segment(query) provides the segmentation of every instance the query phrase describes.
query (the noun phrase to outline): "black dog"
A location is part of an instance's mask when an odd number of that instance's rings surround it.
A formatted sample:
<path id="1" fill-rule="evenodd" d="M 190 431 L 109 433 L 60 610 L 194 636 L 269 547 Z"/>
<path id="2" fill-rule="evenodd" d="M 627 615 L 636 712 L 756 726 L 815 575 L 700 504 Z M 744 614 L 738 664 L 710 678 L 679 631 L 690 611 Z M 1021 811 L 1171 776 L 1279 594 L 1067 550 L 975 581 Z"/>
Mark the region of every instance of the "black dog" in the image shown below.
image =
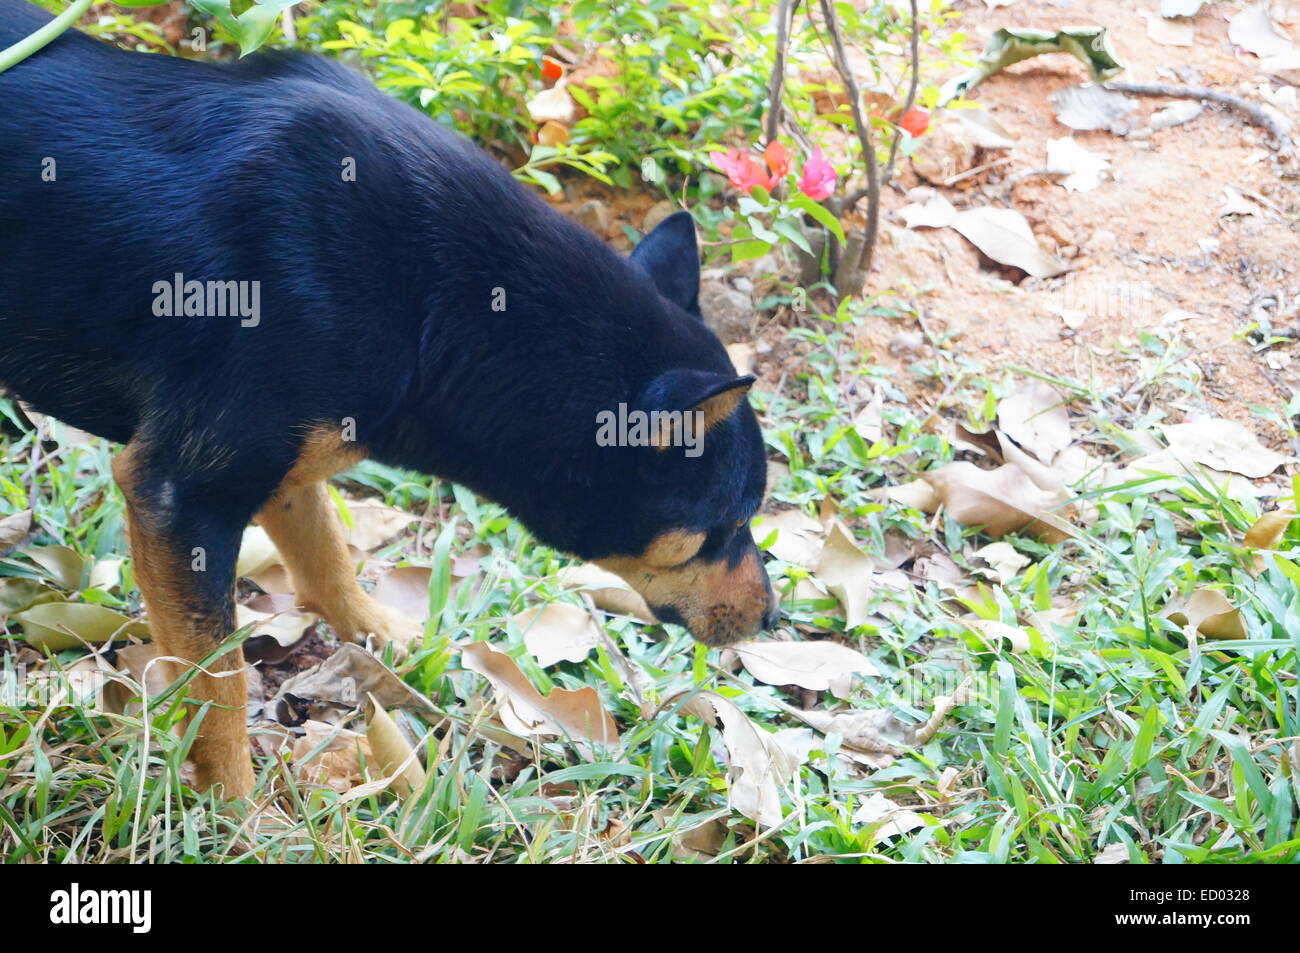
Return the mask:
<path id="1" fill-rule="evenodd" d="M 765 455 L 757 421 L 745 398 L 753 378 L 737 377 L 722 346 L 699 319 L 698 252 L 689 215 L 669 217 L 626 260 L 523 188 L 491 158 L 339 65 L 320 58 L 262 55 L 232 67 L 119 51 L 72 32 L 0 76 L 0 382 L 43 412 L 124 445 L 113 471 L 126 499 L 134 564 L 155 639 L 166 654 L 198 662 L 233 630 L 234 567 L 242 530 L 254 518 L 264 526 L 288 564 L 300 599 L 346 637 L 394 637 L 396 623 L 359 588 L 323 480 L 364 457 L 453 479 L 503 504 L 548 545 L 606 565 L 640 591 L 657 615 L 715 646 L 750 636 L 774 621 L 775 602 L 748 524 L 764 493 Z M 195 698 L 213 701 L 191 753 L 201 784 L 223 783 L 228 794 L 246 795 L 253 783 L 244 723 L 245 686 L 238 652 L 195 681 Z M 49 18 L 19 0 L 0 0 L 0 47 L 16 42 Z"/>

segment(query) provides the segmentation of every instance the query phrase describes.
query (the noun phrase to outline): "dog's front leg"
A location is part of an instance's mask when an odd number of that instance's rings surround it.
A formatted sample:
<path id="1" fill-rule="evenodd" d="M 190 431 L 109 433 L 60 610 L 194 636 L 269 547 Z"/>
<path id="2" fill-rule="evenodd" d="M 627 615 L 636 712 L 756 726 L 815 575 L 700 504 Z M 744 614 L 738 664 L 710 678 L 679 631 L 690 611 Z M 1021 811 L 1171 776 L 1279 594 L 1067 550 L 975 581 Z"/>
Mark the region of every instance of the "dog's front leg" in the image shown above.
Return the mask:
<path id="1" fill-rule="evenodd" d="M 161 655 L 179 658 L 181 663 L 167 663 L 172 678 L 185 674 L 213 652 L 234 630 L 234 577 L 241 534 L 250 514 L 217 494 L 208 494 L 175 477 L 148 450 L 132 443 L 114 459 L 113 472 L 127 502 L 128 527 L 135 577 L 143 595 L 152 637 Z M 254 784 L 246 724 L 246 687 L 242 651 L 234 649 L 204 667 L 189 686 L 188 695 L 199 702 L 210 702 L 190 752 L 200 790 L 221 784 L 227 797 L 247 797 Z"/>
<path id="2" fill-rule="evenodd" d="M 339 520 L 325 483 L 319 480 L 299 485 L 285 483 L 258 514 L 257 520 L 277 547 L 289 570 L 299 604 L 324 616 L 341 638 L 360 642 L 373 635 L 381 645 L 392 640 L 401 649 L 422 630 L 420 625 L 387 610 L 360 588 Z"/>

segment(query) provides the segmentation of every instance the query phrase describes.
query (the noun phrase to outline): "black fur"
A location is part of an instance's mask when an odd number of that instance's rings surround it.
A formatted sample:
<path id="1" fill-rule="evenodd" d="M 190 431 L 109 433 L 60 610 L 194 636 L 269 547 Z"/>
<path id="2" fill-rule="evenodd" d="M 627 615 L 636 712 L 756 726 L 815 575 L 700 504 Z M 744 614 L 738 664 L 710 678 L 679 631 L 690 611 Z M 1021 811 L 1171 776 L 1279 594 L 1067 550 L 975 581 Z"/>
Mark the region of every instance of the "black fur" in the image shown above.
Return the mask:
<path id="1" fill-rule="evenodd" d="M 379 461 L 452 479 L 501 502 L 547 544 L 586 558 L 639 553 L 655 535 L 674 528 L 707 531 L 705 558 L 736 560 L 753 549 L 748 530 L 735 527 L 757 509 L 764 488 L 765 456 L 757 422 L 747 403 L 707 435 L 703 456 L 595 445 L 596 415 L 619 404 L 688 406 L 701 380 L 716 387 L 736 378 L 724 349 L 698 318 L 698 255 L 690 216 L 675 215 L 646 238 L 630 262 L 550 208 L 481 151 L 331 60 L 264 53 L 232 66 L 119 51 L 72 31 L 0 77 L 0 382 L 44 412 L 112 440 L 145 446 L 159 495 L 169 494 L 181 510 L 200 509 L 226 527 L 246 523 L 292 465 L 307 429 L 353 419 L 358 441 Z M 156 317 L 153 286 L 179 272 L 187 279 L 260 281 L 261 323 L 245 328 L 237 317 Z M 20 0 L 0 0 L 0 47 L 29 34 L 48 18 Z M 342 162 L 355 159 L 356 182 L 343 181 Z M 56 162 L 56 181 L 41 180 L 46 157 Z M 684 369 L 697 372 L 695 384 L 667 374 Z M 491 309 L 498 288 L 505 293 L 505 311 Z"/>

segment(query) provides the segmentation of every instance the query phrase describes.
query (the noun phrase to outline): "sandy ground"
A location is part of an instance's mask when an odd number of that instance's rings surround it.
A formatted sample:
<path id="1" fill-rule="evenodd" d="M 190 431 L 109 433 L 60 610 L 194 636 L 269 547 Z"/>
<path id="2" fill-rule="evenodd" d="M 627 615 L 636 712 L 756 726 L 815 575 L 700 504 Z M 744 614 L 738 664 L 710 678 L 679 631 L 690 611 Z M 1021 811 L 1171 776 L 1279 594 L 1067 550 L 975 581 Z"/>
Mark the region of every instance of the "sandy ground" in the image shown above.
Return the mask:
<path id="1" fill-rule="evenodd" d="M 1262 131 L 1219 109 L 1208 109 L 1191 122 L 1136 141 L 1103 131 L 1074 132 L 1057 121 L 1050 94 L 1088 79 L 1085 68 L 1070 56 L 1055 54 L 1023 62 L 984 82 L 971 93 L 1015 138 L 1014 149 L 980 153 L 976 165 L 1006 157 L 992 170 L 939 190 L 958 208 L 989 204 L 1017 209 L 1026 216 L 1044 249 L 1068 258 L 1071 270 L 1061 278 L 1010 280 L 1008 271 L 994 267 L 952 230 L 907 229 L 898 215 L 907 187 L 921 183 L 909 167 L 884 197 L 883 231 L 868 292 L 908 287 L 930 333 L 955 337 L 950 352 L 991 365 L 1021 365 L 1052 374 L 1122 386 L 1140 373 L 1133 359 L 1142 332 L 1164 328 L 1180 335 L 1204 380 L 1199 393 L 1184 398 L 1182 410 L 1251 419 L 1250 404 L 1280 408 L 1300 381 L 1300 365 L 1292 365 L 1290 342 L 1261 354 L 1240 333 L 1263 312 L 1282 333 L 1295 328 L 1300 238 L 1297 234 L 1296 164 L 1279 164 Z M 1210 86 L 1263 103 L 1272 100 L 1289 122 L 1297 117 L 1293 89 L 1268 79 L 1253 56 L 1233 52 L 1226 20 L 1243 5 L 1211 2 L 1196 18 L 1193 47 L 1159 46 L 1148 37 L 1145 14 L 1158 8 L 1157 1 L 1017 2 L 989 11 L 982 0 L 965 0 L 957 27 L 969 36 L 967 47 L 977 53 L 994 30 L 1005 25 L 1055 29 L 1084 22 L 1107 25 L 1127 82 Z M 1055 181 L 1036 177 L 1008 190 L 1006 180 L 1018 171 L 1047 166 L 1047 140 L 1071 134 L 1085 149 L 1110 157 L 1114 177 L 1090 192 L 1070 192 Z M 862 343 L 875 361 L 898 363 L 886 345 L 900 332 L 899 323 L 877 322 L 863 330 Z M 1223 215 L 1227 186 L 1250 195 L 1255 214 Z M 1173 100 L 1139 98 L 1135 125 Z M 1278 10 L 1293 36 L 1300 36 L 1300 7 L 1291 14 Z M 1068 328 L 1060 308 L 1083 313 Z"/>

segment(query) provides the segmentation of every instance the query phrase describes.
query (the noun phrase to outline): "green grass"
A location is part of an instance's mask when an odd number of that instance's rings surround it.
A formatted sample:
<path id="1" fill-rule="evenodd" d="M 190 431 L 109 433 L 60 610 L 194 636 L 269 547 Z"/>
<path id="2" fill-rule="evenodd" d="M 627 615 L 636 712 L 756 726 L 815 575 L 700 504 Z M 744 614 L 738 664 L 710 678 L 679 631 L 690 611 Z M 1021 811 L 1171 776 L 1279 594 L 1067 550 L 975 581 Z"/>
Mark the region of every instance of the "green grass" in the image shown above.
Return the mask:
<path id="1" fill-rule="evenodd" d="M 255 805 L 222 805 L 185 787 L 181 771 L 186 740 L 167 731 L 178 718 L 183 689 L 154 703 L 148 739 L 141 717 L 106 714 L 87 706 L 0 707 L 0 856 L 11 862 L 656 862 L 672 860 L 681 836 L 716 830 L 716 862 L 1091 862 L 1107 846 L 1134 863 L 1293 861 L 1300 852 L 1296 659 L 1300 649 L 1300 549 L 1293 527 L 1257 576 L 1241 538 L 1261 510 L 1257 502 L 1223 498 L 1196 479 L 1159 494 L 1138 483 L 1088 494 L 1099 514 L 1084 539 L 1055 546 L 1012 536 L 1031 563 L 1005 584 L 975 576 L 970 552 L 989 540 L 948 520 L 882 501 L 876 492 L 955 456 L 927 406 L 905 400 L 899 379 L 854 351 L 846 326 L 827 322 L 789 333 L 805 356 L 777 393 L 755 392 L 773 457 L 790 468 L 770 489 L 770 504 L 799 506 L 812 515 L 829 498 L 867 553 L 883 553 L 886 535 L 951 555 L 969 584 L 959 595 L 918 578 L 904 591 L 879 587 L 870 595 L 871 622 L 847 633 L 825 601 L 787 602 L 787 619 L 809 637 L 834 638 L 869 655 L 882 674 L 857 680 L 849 700 L 767 686 L 701 652 L 682 631 L 607 618 L 608 643 L 581 662 L 538 668 L 509 617 L 532 604 L 577 600 L 556 583 L 564 558 L 538 545 L 497 507 L 447 485 L 366 463 L 338 482 L 418 513 L 446 512 L 416 562 L 433 566 L 433 613 L 424 646 L 397 668 L 404 680 L 433 700 L 436 711 L 397 716 L 426 752 L 427 784 L 405 799 L 387 791 L 359 797 L 300 780 L 287 756 L 261 756 Z M 970 692 L 932 740 L 876 771 L 851 771 L 835 756 L 843 739 L 821 735 L 793 785 L 782 793 L 783 821 L 769 830 L 728 809 L 727 768 L 719 732 L 682 710 L 681 694 L 708 688 L 732 700 L 765 730 L 799 726 L 786 707 L 892 709 L 903 721 L 924 720 L 933 696 L 917 686 L 952 686 L 956 667 L 970 675 Z M 41 538 L 102 559 L 125 556 L 120 498 L 110 482 L 106 444 L 38 450 L 29 433 L 3 443 L 0 514 L 35 506 Z M 461 669 L 455 643 L 487 639 L 507 650 L 539 689 L 593 687 L 619 722 L 623 744 L 589 758 L 569 743 L 551 740 L 514 754 L 481 730 L 492 710 L 485 681 Z M 1097 457 L 1116 454 L 1115 429 L 1149 426 L 1162 399 L 1195 375 L 1169 341 L 1144 343 L 1166 371 L 1143 384 L 1137 413 L 1116 389 L 1056 381 L 1072 397 L 1076 431 Z M 981 418 L 1015 378 L 936 353 L 908 371 L 949 419 Z M 1247 641 L 1204 640 L 1192 654 L 1180 627 L 1159 614 L 1171 595 L 1205 584 L 1219 585 L 1241 609 Z M 870 446 L 850 426 L 867 383 L 885 388 L 885 437 Z M 854 815 L 880 794 L 914 813 L 917 825 L 896 835 Z M 983 641 L 958 619 L 970 615 L 1024 627 L 1031 637 L 1025 651 Z M 450 588 L 450 560 L 484 546 L 478 581 Z M 139 611 L 128 570 L 122 586 L 79 596 Z M 1069 606 L 1078 624 L 1056 627 L 1035 613 Z M 12 629 L 0 662 L 13 665 L 21 644 Z M 778 583 L 800 573 L 773 558 L 768 565 Z M 21 556 L 0 560 L 0 574 L 23 574 Z M 48 662 L 66 667 L 87 653 L 73 649 Z M 413 551 L 409 534 L 388 547 L 396 554 Z M 889 320 L 882 308 L 860 320 Z"/>

